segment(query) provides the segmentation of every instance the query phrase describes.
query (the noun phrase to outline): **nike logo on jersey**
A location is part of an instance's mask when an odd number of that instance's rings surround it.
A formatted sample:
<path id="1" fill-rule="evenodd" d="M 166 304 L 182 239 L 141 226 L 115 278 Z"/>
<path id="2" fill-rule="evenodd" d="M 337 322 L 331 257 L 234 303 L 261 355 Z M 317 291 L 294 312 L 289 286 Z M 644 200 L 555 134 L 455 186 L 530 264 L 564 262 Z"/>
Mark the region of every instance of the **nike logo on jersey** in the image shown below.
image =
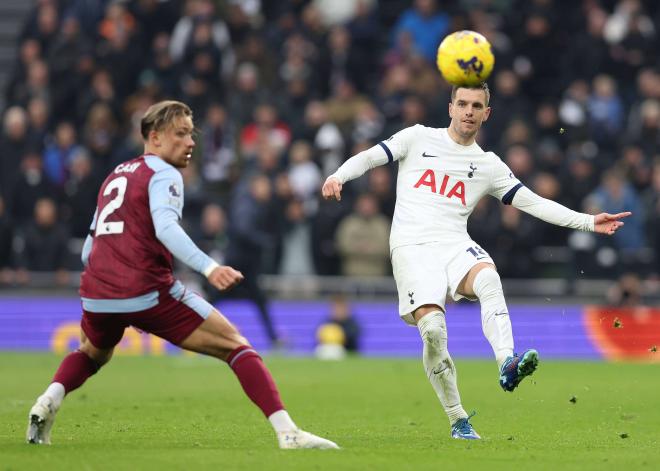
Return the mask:
<path id="1" fill-rule="evenodd" d="M 424 157 L 439 158 L 440 156 L 428 154 L 425 152 L 423 152 L 422 156 Z"/>

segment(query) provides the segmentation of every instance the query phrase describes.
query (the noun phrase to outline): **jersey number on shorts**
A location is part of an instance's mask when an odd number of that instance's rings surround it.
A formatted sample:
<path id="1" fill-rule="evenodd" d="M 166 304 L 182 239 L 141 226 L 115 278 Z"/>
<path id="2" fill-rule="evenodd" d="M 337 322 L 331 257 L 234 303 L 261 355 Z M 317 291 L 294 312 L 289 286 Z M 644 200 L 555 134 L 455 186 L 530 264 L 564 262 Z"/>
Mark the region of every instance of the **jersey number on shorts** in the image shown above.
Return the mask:
<path id="1" fill-rule="evenodd" d="M 124 222 L 120 221 L 106 222 L 106 219 L 123 204 L 125 194 L 127 185 L 127 177 L 121 176 L 109 182 L 106 187 L 103 193 L 103 196 L 109 196 L 115 188 L 117 189 L 117 193 L 115 197 L 107 203 L 100 213 L 98 219 L 95 231 L 95 235 L 99 235 L 118 234 L 123 232 L 124 228 Z"/>
<path id="2" fill-rule="evenodd" d="M 468 252 L 472 254 L 478 260 L 483 259 L 488 257 L 488 255 L 483 249 L 478 246 L 474 246 L 467 249 L 466 248 L 466 252 Z"/>

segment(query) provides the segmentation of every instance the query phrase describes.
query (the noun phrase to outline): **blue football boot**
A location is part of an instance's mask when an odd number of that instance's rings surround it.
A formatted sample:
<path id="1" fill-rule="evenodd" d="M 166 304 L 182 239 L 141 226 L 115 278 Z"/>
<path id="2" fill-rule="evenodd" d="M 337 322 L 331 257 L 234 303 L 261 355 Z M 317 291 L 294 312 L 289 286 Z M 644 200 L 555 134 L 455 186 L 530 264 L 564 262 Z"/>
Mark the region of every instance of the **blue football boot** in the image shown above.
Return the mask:
<path id="1" fill-rule="evenodd" d="M 469 420 L 469 419 L 476 414 L 474 412 L 466 418 L 459 419 L 452 425 L 451 430 L 451 434 L 452 438 L 459 439 L 463 439 L 472 440 L 481 439 L 480 435 L 475 431 Z"/>
<path id="2" fill-rule="evenodd" d="M 515 389 L 524 378 L 532 374 L 537 368 L 539 359 L 537 350 L 530 349 L 525 351 L 522 355 L 515 354 L 511 357 L 508 357 L 502 366 L 500 372 L 500 376 L 499 383 L 503 390 L 511 392 Z"/>

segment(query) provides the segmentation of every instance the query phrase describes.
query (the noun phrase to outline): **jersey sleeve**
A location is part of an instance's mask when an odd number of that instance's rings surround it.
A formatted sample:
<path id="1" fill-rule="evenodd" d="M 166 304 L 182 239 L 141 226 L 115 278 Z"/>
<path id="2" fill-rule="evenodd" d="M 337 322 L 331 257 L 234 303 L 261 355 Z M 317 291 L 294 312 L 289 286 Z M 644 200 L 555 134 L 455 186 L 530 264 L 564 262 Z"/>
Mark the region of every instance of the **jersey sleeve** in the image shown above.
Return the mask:
<path id="1" fill-rule="evenodd" d="M 407 155 L 409 148 L 415 137 L 417 125 L 415 125 L 404 129 L 396 133 L 385 140 L 380 142 L 378 145 L 382 147 L 388 158 L 388 162 L 397 161 L 403 159 Z"/>
<path id="2" fill-rule="evenodd" d="M 515 197 L 512 202 L 513 206 L 525 212 L 546 222 L 556 225 L 584 231 L 594 232 L 594 216 L 574 211 L 554 201 L 541 197 L 527 188 L 523 187 L 517 192 Z"/>
<path id="3" fill-rule="evenodd" d="M 152 177 L 148 186 L 150 208 L 156 236 L 163 245 L 178 259 L 194 270 L 207 276 L 218 264 L 198 248 L 178 223 L 182 216 L 183 202 L 183 181 L 179 172 L 173 168 L 168 168 L 155 173 Z"/>
<path id="4" fill-rule="evenodd" d="M 92 221 L 90 225 L 89 233 L 85 239 L 81 253 L 81 259 L 83 266 L 87 266 L 89 261 L 89 257 L 93 246 L 93 238 L 95 233 L 97 221 L 98 212 L 98 208 L 96 208 L 93 217 Z"/>
<path id="5" fill-rule="evenodd" d="M 176 215 L 176 219 L 181 219 L 184 199 L 183 188 L 183 180 L 181 175 L 174 167 L 172 167 L 156 172 L 152 177 L 149 183 L 149 202 L 152 215 L 156 212 L 162 213 L 166 213 L 170 212 Z"/>
<path id="6" fill-rule="evenodd" d="M 342 183 L 352 180 L 361 176 L 367 171 L 377 166 L 383 165 L 404 158 L 412 141 L 414 133 L 415 126 L 402 130 L 387 139 L 364 151 L 363 151 L 348 159 L 332 176 L 336 178 Z"/>
<path id="7" fill-rule="evenodd" d="M 509 168 L 499 157 L 495 156 L 496 161 L 491 176 L 490 188 L 488 193 L 494 197 L 502 201 L 503 204 L 507 205 L 511 204 L 515 195 L 523 185 L 515 176 Z"/>

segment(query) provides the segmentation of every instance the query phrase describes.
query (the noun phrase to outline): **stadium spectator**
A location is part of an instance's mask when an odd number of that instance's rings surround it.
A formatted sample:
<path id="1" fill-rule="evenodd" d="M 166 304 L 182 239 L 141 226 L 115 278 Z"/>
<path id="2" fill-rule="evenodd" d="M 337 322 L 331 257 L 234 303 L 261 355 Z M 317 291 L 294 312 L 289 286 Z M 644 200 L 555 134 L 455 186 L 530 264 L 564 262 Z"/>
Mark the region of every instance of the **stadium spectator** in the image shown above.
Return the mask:
<path id="1" fill-rule="evenodd" d="M 625 225 L 613 236 L 612 240 L 619 249 L 634 251 L 640 250 L 646 246 L 643 223 L 644 219 L 644 210 L 641 200 L 632 186 L 628 183 L 618 169 L 611 169 L 604 173 L 600 185 L 587 199 L 591 211 L 616 211 L 622 208 L 631 211 L 632 215 L 627 218 Z"/>
<path id="2" fill-rule="evenodd" d="M 289 145 L 291 138 L 291 134 L 289 126 L 279 118 L 276 108 L 270 104 L 262 104 L 257 106 L 254 112 L 253 121 L 245 126 L 240 133 L 240 150 L 245 155 L 255 155 L 258 146 L 262 145 L 266 146 L 277 152 L 283 152 Z"/>
<path id="3" fill-rule="evenodd" d="M 348 301 L 345 296 L 338 295 L 331 298 L 331 311 L 328 322 L 338 325 L 344 333 L 344 347 L 349 352 L 355 353 L 359 351 L 361 332 L 361 327 L 353 315 Z"/>
<path id="4" fill-rule="evenodd" d="M 265 262 L 265 258 L 273 254 L 279 244 L 277 228 L 279 215 L 274 210 L 274 192 L 273 185 L 268 177 L 262 174 L 257 174 L 249 178 L 248 184 L 238 188 L 232 199 L 229 217 L 230 224 L 229 241 L 226 263 L 240 271 L 245 277 L 244 282 L 227 295 L 231 297 L 247 299 L 255 304 L 267 334 L 272 344 L 277 347 L 280 339 L 271 319 L 268 307 L 268 299 L 258 283 L 258 277 L 262 273 Z"/>
<path id="5" fill-rule="evenodd" d="M 288 172 L 288 179 L 293 196 L 301 202 L 303 206 L 304 214 L 308 216 L 315 214 L 318 204 L 317 194 L 318 188 L 322 180 L 322 176 L 318 167 L 313 160 L 313 148 L 307 141 L 299 140 L 292 143 L 290 148 Z"/>
<path id="6" fill-rule="evenodd" d="M 220 103 L 214 102 L 209 105 L 203 122 L 200 127 L 200 161 L 201 175 L 207 190 L 222 200 L 226 200 L 231 182 L 232 170 L 236 163 L 236 157 L 234 141 L 235 131 L 225 109 Z"/>
<path id="7" fill-rule="evenodd" d="M 46 146 L 43 156 L 45 174 L 49 181 L 58 186 L 62 187 L 68 178 L 72 159 L 74 155 L 80 151 L 80 147 L 77 141 L 77 137 L 75 128 L 71 122 L 60 122 L 56 127 L 52 141 Z"/>
<path id="8" fill-rule="evenodd" d="M 54 199 L 57 201 L 61 200 L 60 190 L 47 179 L 43 170 L 43 162 L 41 156 L 37 153 L 33 151 L 28 151 L 21 161 L 20 173 L 16 177 L 14 182 L 11 186 L 10 196 L 7 200 L 11 202 L 10 211 L 12 219 L 17 226 L 21 227 L 32 218 L 36 202 L 41 199 Z"/>
<path id="9" fill-rule="evenodd" d="M 20 272 L 20 280 L 27 283 L 29 279 L 29 272 L 56 272 L 55 282 L 65 285 L 68 281 L 68 276 L 67 266 L 69 253 L 68 248 L 68 236 L 66 228 L 59 220 L 58 213 L 55 202 L 49 198 L 41 198 L 35 203 L 33 220 L 25 226 L 22 239 L 24 245 L 19 255 L 17 264 Z"/>
<path id="10" fill-rule="evenodd" d="M 315 273 L 313 257 L 312 253 L 311 226 L 307 217 L 304 204 L 301 200 L 294 198 L 289 201 L 286 205 L 285 212 L 285 220 L 282 241 L 282 254 L 280 258 L 278 273 L 284 275 L 314 275 Z"/>
<path id="11" fill-rule="evenodd" d="M 2 151 L 0 158 L 0 194 L 6 198 L 9 197 L 20 171 L 22 159 L 29 149 L 30 145 L 28 131 L 28 122 L 27 115 L 24 109 L 17 106 L 7 109 L 4 115 L 2 134 L 0 137 L 0 148 Z"/>
<path id="12" fill-rule="evenodd" d="M 82 52 L 90 47 L 87 38 L 82 34 L 79 21 L 74 15 L 68 15 L 63 20 L 59 31 L 46 57 L 50 75 L 50 85 L 53 100 L 50 105 L 54 115 L 61 121 L 76 121 L 76 99 L 79 92 L 76 81 L 71 79 L 71 72 L 75 69 L 78 59 Z"/>
<path id="13" fill-rule="evenodd" d="M 324 177 L 331 173 L 333 166 L 340 164 L 344 158 L 345 140 L 338 127 L 329 118 L 326 105 L 319 101 L 314 100 L 309 102 L 305 110 L 305 114 L 303 127 L 295 137 L 300 138 L 312 143 L 315 149 L 315 154 Z"/>
<path id="14" fill-rule="evenodd" d="M 338 226 L 336 236 L 337 250 L 342 259 L 342 265 L 341 274 L 347 276 L 386 276 L 389 271 L 389 222 L 384 216 L 380 214 L 376 198 L 372 194 L 365 193 L 357 197 L 353 213 L 346 217 Z"/>
<path id="15" fill-rule="evenodd" d="M 4 285 L 13 281 L 13 267 L 12 252 L 14 228 L 6 209 L 4 198 L 0 194 L 0 285 Z"/>
<path id="16" fill-rule="evenodd" d="M 443 37 L 449 32 L 450 20 L 449 15 L 442 11 L 438 10 L 435 0 L 415 0 L 413 8 L 406 10 L 400 18 L 394 28 L 393 37 L 395 41 L 398 41 L 400 35 L 405 33 L 410 34 L 415 50 L 426 58 L 429 62 L 433 63 L 436 58 L 437 48 Z"/>
<path id="17" fill-rule="evenodd" d="M 75 152 L 70 156 L 67 179 L 63 186 L 64 200 L 63 205 L 62 218 L 67 224 L 71 236 L 83 240 L 89 232 L 89 225 L 90 215 L 94 214 L 96 203 L 96 198 L 100 181 L 94 172 L 92 161 L 87 151 L 78 147 Z"/>
<path id="18" fill-rule="evenodd" d="M 227 24 L 217 16 L 213 2 L 209 0 L 186 0 L 185 13 L 177 22 L 173 30 L 170 45 L 170 53 L 174 61 L 179 64 L 184 64 L 186 60 L 186 55 L 200 39 L 208 40 L 219 56 L 221 75 L 226 80 L 230 78 L 235 66 L 235 57 Z M 201 33 L 197 29 L 199 25 L 204 25 Z"/>
<path id="19" fill-rule="evenodd" d="M 47 102 L 41 98 L 35 98 L 30 101 L 27 108 L 29 126 L 29 146 L 34 149 L 42 149 L 46 141 L 50 125 L 51 111 Z"/>
<path id="20" fill-rule="evenodd" d="M 657 221 L 660 221 L 660 158 L 656 158 L 652 168 L 651 184 L 643 195 L 645 210 L 647 216 L 646 223 L 646 232 L 649 236 L 650 244 L 654 250 L 655 258 L 650 265 L 651 273 L 656 279 L 660 279 L 660 226 Z"/>
<path id="21" fill-rule="evenodd" d="M 225 211 L 220 205 L 213 203 L 209 203 L 203 208 L 200 221 L 199 228 L 196 232 L 194 240 L 200 248 L 212 258 L 222 264 L 225 262 L 228 243 L 227 218 Z M 212 285 L 207 285 L 207 291 L 211 289 Z"/>
<path id="22" fill-rule="evenodd" d="M 26 82 L 30 64 L 38 60 L 42 57 L 42 51 L 39 42 L 34 39 L 28 38 L 19 43 L 18 48 L 17 60 L 12 70 L 4 95 L 10 105 L 14 105 L 19 104 L 17 96 L 19 92 L 18 88 Z"/>

